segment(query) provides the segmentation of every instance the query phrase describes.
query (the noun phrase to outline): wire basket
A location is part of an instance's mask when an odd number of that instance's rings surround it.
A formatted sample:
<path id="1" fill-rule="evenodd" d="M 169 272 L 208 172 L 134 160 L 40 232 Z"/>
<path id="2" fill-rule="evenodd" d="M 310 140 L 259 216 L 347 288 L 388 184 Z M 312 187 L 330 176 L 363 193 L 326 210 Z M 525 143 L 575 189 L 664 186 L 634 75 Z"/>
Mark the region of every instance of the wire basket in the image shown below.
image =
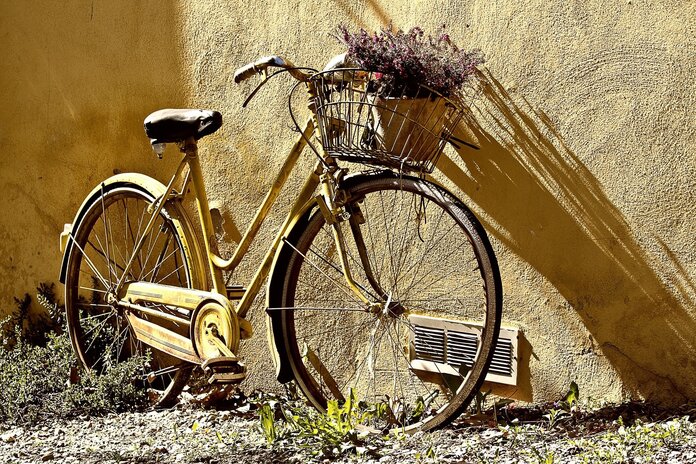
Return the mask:
<path id="1" fill-rule="evenodd" d="M 348 161 L 409 171 L 432 172 L 439 156 L 463 114 L 463 108 L 452 100 L 422 85 L 396 96 L 386 93 L 380 88 L 378 74 L 356 69 L 339 69 L 318 73 L 312 78 L 316 81 L 317 95 L 315 100 L 321 143 L 326 153 L 335 158 Z"/>

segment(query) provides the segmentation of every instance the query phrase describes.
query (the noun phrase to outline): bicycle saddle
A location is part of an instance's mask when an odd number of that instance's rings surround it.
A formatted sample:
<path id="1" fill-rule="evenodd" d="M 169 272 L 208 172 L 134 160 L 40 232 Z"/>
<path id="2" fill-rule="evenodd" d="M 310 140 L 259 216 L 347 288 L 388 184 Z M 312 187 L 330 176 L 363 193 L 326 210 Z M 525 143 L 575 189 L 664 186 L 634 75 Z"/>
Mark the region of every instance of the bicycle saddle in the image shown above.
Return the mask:
<path id="1" fill-rule="evenodd" d="M 220 112 L 210 110 L 188 109 L 163 109 L 152 113 L 145 119 L 144 124 L 145 131 L 152 144 L 179 142 L 193 136 L 196 140 L 213 133 L 222 126 L 222 116 Z"/>

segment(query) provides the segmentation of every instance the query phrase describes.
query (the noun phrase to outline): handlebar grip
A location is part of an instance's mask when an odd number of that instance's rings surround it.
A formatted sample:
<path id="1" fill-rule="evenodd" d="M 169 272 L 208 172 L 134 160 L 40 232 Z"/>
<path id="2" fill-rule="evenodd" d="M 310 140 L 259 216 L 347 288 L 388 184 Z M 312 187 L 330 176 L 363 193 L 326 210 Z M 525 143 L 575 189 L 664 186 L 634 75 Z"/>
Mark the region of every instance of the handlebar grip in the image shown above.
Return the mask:
<path id="1" fill-rule="evenodd" d="M 234 75 L 234 82 L 239 83 L 253 76 L 254 74 L 263 72 L 266 69 L 271 66 L 285 69 L 296 79 L 302 81 L 306 81 L 310 79 L 310 75 L 297 68 L 289 61 L 280 56 L 274 55 L 261 58 L 255 62 L 246 65 L 236 71 Z"/>
<path id="2" fill-rule="evenodd" d="M 250 78 L 260 72 L 254 63 L 249 63 L 243 67 L 236 70 L 234 74 L 234 82 L 238 84 L 239 83 Z"/>
<path id="3" fill-rule="evenodd" d="M 255 63 L 250 63 L 237 70 L 234 75 L 234 82 L 239 83 L 257 74 L 262 72 L 271 65 L 281 67 L 285 67 L 286 65 L 283 59 L 278 56 L 268 56 L 258 59 Z"/>

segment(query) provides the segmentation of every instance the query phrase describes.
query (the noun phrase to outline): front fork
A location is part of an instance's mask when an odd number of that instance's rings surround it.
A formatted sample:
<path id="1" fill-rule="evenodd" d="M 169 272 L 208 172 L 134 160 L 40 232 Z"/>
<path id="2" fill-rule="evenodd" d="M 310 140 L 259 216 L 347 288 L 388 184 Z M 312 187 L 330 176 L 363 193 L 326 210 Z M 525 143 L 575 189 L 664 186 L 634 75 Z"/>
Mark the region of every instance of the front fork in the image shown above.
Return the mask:
<path id="1" fill-rule="evenodd" d="M 344 190 L 335 188 L 344 172 L 339 170 L 334 174 L 327 172 L 320 176 L 321 193 L 316 199 L 320 210 L 327 224 L 331 226 L 335 243 L 345 280 L 355 295 L 373 311 L 381 309 L 381 304 L 376 299 L 383 301 L 387 299 L 387 295 L 379 284 L 373 273 L 360 226 L 365 221 L 356 202 L 346 201 Z M 346 236 L 343 232 L 342 225 L 347 219 L 350 225 L 350 230 L 354 240 L 363 269 L 369 283 L 377 294 L 375 299 L 374 293 L 357 283 L 354 279 L 349 264 L 346 240 Z M 368 298 L 367 293 L 373 298 Z"/>

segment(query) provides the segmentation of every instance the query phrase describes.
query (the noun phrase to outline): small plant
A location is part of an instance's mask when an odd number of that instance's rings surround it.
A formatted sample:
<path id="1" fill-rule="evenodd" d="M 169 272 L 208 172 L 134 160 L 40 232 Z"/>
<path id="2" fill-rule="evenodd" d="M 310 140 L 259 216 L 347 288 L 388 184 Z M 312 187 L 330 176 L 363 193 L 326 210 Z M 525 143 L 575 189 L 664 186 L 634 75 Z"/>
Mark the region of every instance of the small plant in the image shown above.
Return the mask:
<path id="1" fill-rule="evenodd" d="M 32 299 L 30 295 L 26 294 L 21 298 L 14 298 L 16 308 L 14 312 L 0 321 L 0 336 L 2 340 L 2 349 L 12 349 L 18 341 L 18 337 L 32 345 L 44 345 L 48 340 L 48 335 L 52 333 L 61 333 L 65 331 L 64 307 L 57 303 L 54 284 L 41 283 L 37 289 L 37 302 L 46 309 L 48 313 L 31 313 Z"/>
<path id="2" fill-rule="evenodd" d="M 576 382 L 572 381 L 569 387 L 569 391 L 564 396 L 562 400 L 553 403 L 554 407 L 550 408 L 547 413 L 542 416 L 547 420 L 548 430 L 552 429 L 565 420 L 570 419 L 572 414 L 575 414 L 578 410 L 579 392 L 579 388 Z"/>
<path id="3" fill-rule="evenodd" d="M 23 299 L 16 299 L 17 308 L 11 316 L 5 319 L 0 331 L 3 343 L 0 349 L 0 421 L 11 421 L 25 423 L 33 422 L 48 417 L 65 417 L 80 414 L 95 415 L 110 412 L 138 409 L 146 404 L 146 391 L 134 384 L 133 380 L 148 361 L 147 357 L 134 357 L 125 362 L 110 366 L 101 376 L 91 372 L 83 372 L 78 381 L 74 381 L 77 363 L 65 326 L 62 307 L 56 300 L 53 285 L 41 284 L 37 290 L 37 299 L 48 311 L 48 315 L 30 317 L 31 299 L 27 294 Z"/>
<path id="4" fill-rule="evenodd" d="M 546 449 L 543 450 L 543 452 L 538 450 L 534 447 L 531 447 L 532 450 L 536 458 L 536 462 L 540 464 L 555 464 L 555 456 L 553 452 Z"/>
<path id="5" fill-rule="evenodd" d="M 498 429 L 510 440 L 509 448 L 514 448 L 518 443 L 519 439 L 520 440 L 522 429 L 519 424 L 519 419 L 514 419 L 511 424 L 507 425 L 498 425 Z"/>
<path id="6" fill-rule="evenodd" d="M 415 458 L 417 462 L 437 462 L 437 454 L 431 444 L 424 453 L 416 453 Z"/>
<path id="7" fill-rule="evenodd" d="M 491 393 L 490 388 L 487 392 L 479 391 L 475 394 L 474 400 L 471 404 L 470 407 L 472 414 L 477 415 L 483 415 L 486 408 L 486 402 L 488 397 Z"/>
<path id="8" fill-rule="evenodd" d="M 59 304 L 55 292 L 55 283 L 40 283 L 37 289 L 37 302 L 48 311 L 48 317 L 43 316 L 42 321 L 45 325 L 45 330 L 60 333 L 64 332 L 66 327 L 65 312 L 64 306 Z"/>
<path id="9" fill-rule="evenodd" d="M 426 35 L 420 27 L 414 27 L 406 31 L 399 29 L 395 30 L 392 25 L 377 32 L 369 32 L 362 28 L 357 32 L 351 32 L 346 25 L 340 25 L 337 29 L 335 37 L 348 48 L 347 59 L 367 70 L 376 72 L 382 92 L 394 95 L 415 96 L 421 84 L 444 95 L 449 95 L 461 88 L 475 72 L 476 66 L 485 62 L 479 50 L 465 51 L 455 45 L 443 25 L 435 36 Z"/>
<path id="10" fill-rule="evenodd" d="M 579 393 L 579 388 L 576 382 L 572 381 L 570 385 L 568 393 L 565 395 L 562 403 L 565 405 L 570 412 L 576 412 L 578 407 Z"/>
<path id="11" fill-rule="evenodd" d="M 275 414 L 273 409 L 268 403 L 264 403 L 259 410 L 259 414 L 261 429 L 266 439 L 269 444 L 274 442 L 278 437 L 275 420 Z"/>
<path id="12" fill-rule="evenodd" d="M 326 413 L 322 414 L 303 405 L 294 405 L 289 402 L 275 401 L 264 402 L 259 409 L 259 428 L 269 444 L 291 438 L 302 446 L 314 449 L 314 453 L 325 459 L 329 459 L 348 454 L 363 454 L 376 455 L 380 445 L 372 442 L 379 442 L 384 439 L 378 431 L 365 425 L 376 418 L 377 411 L 384 409 L 357 401 L 352 391 L 348 398 L 343 402 L 329 401 Z"/>
<path id="13" fill-rule="evenodd" d="M 552 429 L 561 422 L 569 418 L 569 414 L 565 411 L 561 409 L 550 409 L 547 414 L 544 414 L 543 417 L 547 419 L 548 423 L 548 428 Z"/>

